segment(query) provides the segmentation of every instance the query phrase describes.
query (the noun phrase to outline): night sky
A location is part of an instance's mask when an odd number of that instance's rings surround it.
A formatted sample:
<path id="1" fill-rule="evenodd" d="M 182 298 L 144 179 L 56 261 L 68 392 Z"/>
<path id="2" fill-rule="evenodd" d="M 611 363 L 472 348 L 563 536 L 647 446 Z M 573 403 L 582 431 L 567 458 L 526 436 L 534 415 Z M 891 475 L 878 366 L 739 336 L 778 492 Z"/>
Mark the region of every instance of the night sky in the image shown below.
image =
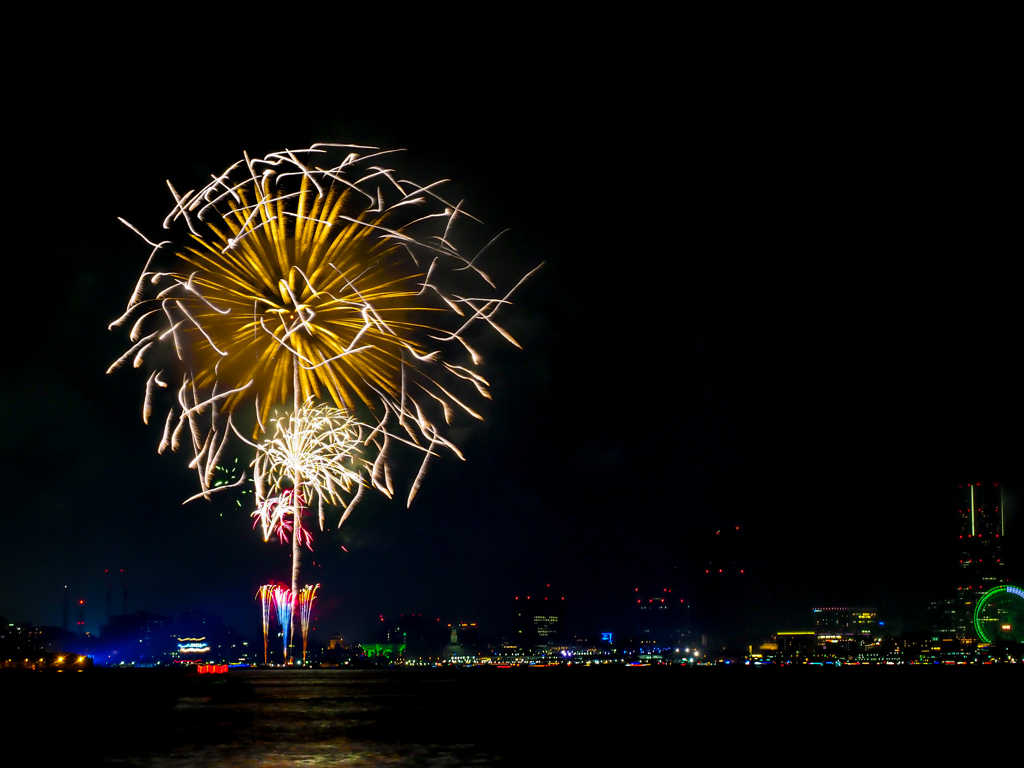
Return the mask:
<path id="1" fill-rule="evenodd" d="M 505 323 L 524 350 L 494 340 L 484 351 L 494 400 L 484 406 L 485 422 L 461 422 L 465 464 L 449 456 L 435 463 L 411 509 L 377 496 L 362 504 L 341 530 L 318 535 L 304 572 L 321 584 L 319 630 L 364 639 L 379 614 L 418 613 L 444 621 L 477 621 L 486 634 L 510 631 L 512 598 L 550 587 L 565 598 L 568 627 L 577 634 L 630 633 L 633 589 L 685 584 L 700 542 L 717 529 L 737 526 L 747 585 L 727 589 L 749 643 L 777 629 L 809 627 L 812 604 L 869 605 L 890 621 L 911 629 L 949 563 L 959 483 L 997 480 L 1007 486 L 1007 558 L 1014 573 L 1024 572 L 1020 379 L 1019 237 L 1011 237 L 1009 108 L 997 82 L 955 72 L 876 77 L 848 67 L 693 66 L 665 55 L 627 64 L 607 54 L 573 66 L 560 57 L 517 63 L 479 51 L 462 64 L 465 80 L 362 74 L 236 92 L 224 79 L 175 84 L 171 68 L 159 68 L 161 87 L 139 90 L 116 54 L 80 68 L 70 61 L 58 82 L 29 81 L 15 94 L 27 107 L 7 164 L 9 308 L 0 396 L 0 453 L 9 483 L 0 557 L 0 614 L 13 621 L 60 626 L 63 589 L 86 602 L 86 629 L 96 633 L 106 617 L 106 569 L 126 570 L 129 609 L 176 616 L 186 607 L 203 607 L 255 637 L 259 629 L 258 585 L 289 578 L 289 547 L 265 543 L 233 501 L 180 503 L 199 489 L 183 455 L 156 455 L 160 425 L 142 425 L 143 371 L 103 372 L 126 349 L 126 333 L 106 326 L 121 313 L 149 251 L 116 217 L 154 233 L 173 203 L 164 180 L 188 190 L 241 157 L 321 141 L 407 148 L 394 165 L 419 182 L 443 178 L 491 234 L 511 228 L 487 262 L 508 284 L 543 261 L 544 267 L 519 290 Z M 121 612 L 121 581 L 113 581 L 113 612 Z"/>

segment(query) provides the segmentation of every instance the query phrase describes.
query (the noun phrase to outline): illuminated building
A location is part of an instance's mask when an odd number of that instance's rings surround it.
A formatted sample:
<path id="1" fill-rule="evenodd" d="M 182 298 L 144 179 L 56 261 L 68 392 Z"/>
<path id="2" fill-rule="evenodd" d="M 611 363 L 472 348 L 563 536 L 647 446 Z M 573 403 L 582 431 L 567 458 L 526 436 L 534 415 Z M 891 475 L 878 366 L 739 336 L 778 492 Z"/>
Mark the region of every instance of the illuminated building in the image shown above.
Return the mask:
<path id="1" fill-rule="evenodd" d="M 0 654 L 5 658 L 16 658 L 20 656 L 37 655 L 43 650 L 41 639 L 43 634 L 40 629 L 34 628 L 29 624 L 11 623 L 4 622 L 0 617 Z"/>
<path id="2" fill-rule="evenodd" d="M 825 659 L 852 659 L 858 656 L 872 643 L 882 623 L 877 620 L 877 612 L 872 608 L 816 607 L 812 609 L 814 615 L 816 640 L 819 653 Z"/>
<path id="3" fill-rule="evenodd" d="M 927 631 L 905 632 L 900 639 L 899 650 L 904 663 L 947 663 L 966 662 L 973 658 L 977 649 L 977 642 L 975 638 L 959 638 L 948 636 L 942 637 Z"/>
<path id="4" fill-rule="evenodd" d="M 795 660 L 804 659 L 814 656 L 816 649 L 816 633 L 812 631 L 785 631 L 776 633 L 761 645 L 760 649 L 765 655 L 774 657 L 780 660 Z"/>
<path id="5" fill-rule="evenodd" d="M 402 657 L 405 651 L 406 643 L 362 643 L 361 647 L 367 658 L 372 659 L 396 661 Z"/>
<path id="6" fill-rule="evenodd" d="M 1005 577 L 1002 549 L 1004 534 L 1004 514 L 1002 500 L 1002 487 L 996 483 L 978 483 L 960 486 L 959 511 L 959 569 L 956 594 L 948 615 L 955 636 L 964 639 L 974 638 L 973 615 L 975 605 L 986 592 L 1002 583 Z"/>
<path id="7" fill-rule="evenodd" d="M 476 622 L 462 622 L 457 624 L 449 624 L 450 636 L 449 645 L 454 646 L 475 646 L 480 644 L 480 634 Z"/>
<path id="8" fill-rule="evenodd" d="M 985 593 L 1004 582 L 1006 578 L 1003 557 L 1003 542 L 1005 531 L 1005 519 L 1001 485 L 997 483 L 972 483 L 959 486 L 957 510 L 957 553 L 955 574 L 949 593 L 932 603 L 933 621 L 937 634 L 968 640 L 976 637 L 973 625 L 973 612 L 978 601 Z"/>
<path id="9" fill-rule="evenodd" d="M 248 645 L 231 627 L 224 626 L 219 616 L 196 609 L 186 609 L 176 620 L 167 616 L 157 616 L 141 610 L 125 616 L 112 616 L 110 622 L 102 627 L 96 653 L 97 663 L 101 665 L 146 665 L 182 662 L 194 663 L 198 661 L 238 662 L 246 660 L 249 654 Z"/>
<path id="10" fill-rule="evenodd" d="M 993 484 L 970 484 L 960 487 L 959 514 L 960 571 L 962 583 L 986 582 L 991 587 L 995 586 L 1003 579 L 1002 545 L 1005 527 L 1001 485 Z"/>
<path id="11" fill-rule="evenodd" d="M 177 646 L 178 654 L 209 654 L 211 648 L 204 637 L 179 637 Z"/>
<path id="12" fill-rule="evenodd" d="M 514 642 L 520 646 L 550 645 L 561 642 L 564 636 L 564 597 L 552 596 L 549 583 L 541 595 L 528 595 L 522 598 L 516 596 L 514 600 L 514 620 L 513 624 Z"/>
<path id="13" fill-rule="evenodd" d="M 375 644 L 390 648 L 401 648 L 398 653 L 412 657 L 428 655 L 439 655 L 449 639 L 448 627 L 442 624 L 439 618 L 430 619 L 416 613 L 410 614 L 402 614 L 396 618 L 385 619 L 381 615 L 381 622 L 375 637 Z M 363 644 L 364 651 L 368 645 Z"/>
<path id="14" fill-rule="evenodd" d="M 819 635 L 830 635 L 848 637 L 869 637 L 873 635 L 881 623 L 877 620 L 877 611 L 872 608 L 816 607 L 811 609 L 814 614 L 815 632 Z"/>
<path id="15" fill-rule="evenodd" d="M 634 589 L 636 633 L 636 639 L 643 645 L 668 646 L 685 642 L 689 636 L 689 605 L 681 595 L 678 589 L 663 587 L 650 592 L 642 591 L 638 588 Z"/>

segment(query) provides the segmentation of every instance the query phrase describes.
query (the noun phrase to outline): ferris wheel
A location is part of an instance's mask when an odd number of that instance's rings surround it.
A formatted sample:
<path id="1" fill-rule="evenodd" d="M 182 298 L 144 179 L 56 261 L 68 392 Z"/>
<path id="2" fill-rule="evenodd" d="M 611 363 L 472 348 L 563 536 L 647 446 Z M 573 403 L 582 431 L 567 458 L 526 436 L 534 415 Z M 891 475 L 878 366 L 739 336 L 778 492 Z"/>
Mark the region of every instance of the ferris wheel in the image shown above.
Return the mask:
<path id="1" fill-rule="evenodd" d="M 974 613 L 974 626 L 981 641 L 987 643 L 1000 641 L 1020 643 L 1024 641 L 1024 589 L 1010 585 L 1003 585 L 991 589 L 981 597 L 976 605 Z"/>

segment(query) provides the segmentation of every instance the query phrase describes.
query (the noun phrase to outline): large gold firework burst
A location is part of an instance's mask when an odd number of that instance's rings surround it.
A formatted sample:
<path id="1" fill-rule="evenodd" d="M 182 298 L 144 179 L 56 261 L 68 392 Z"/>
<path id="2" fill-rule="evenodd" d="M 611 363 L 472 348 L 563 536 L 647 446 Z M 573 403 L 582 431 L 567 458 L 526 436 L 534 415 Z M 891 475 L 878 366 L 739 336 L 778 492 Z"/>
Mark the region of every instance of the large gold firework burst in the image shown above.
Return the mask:
<path id="1" fill-rule="evenodd" d="M 369 437 L 382 454 L 397 430 L 428 459 L 440 445 L 459 452 L 443 433 L 456 407 L 480 419 L 466 401 L 475 393 L 488 398 L 487 383 L 475 369 L 482 360 L 466 339 L 466 328 L 484 322 L 515 343 L 494 319 L 511 294 L 487 297 L 495 285 L 475 260 L 461 255 L 452 242 L 452 225 L 467 213 L 441 196 L 438 184 L 421 185 L 399 178 L 394 170 L 375 163 L 391 153 L 354 145 L 314 145 L 307 149 L 275 152 L 255 161 L 246 156 L 203 188 L 180 194 L 167 182 L 176 202 L 163 227 L 185 231 L 179 241 L 147 242 L 154 247 L 125 313 L 112 327 L 136 318 L 129 337 L 135 343 L 109 370 L 133 358 L 137 368 L 152 348 L 173 347 L 174 356 L 148 377 L 142 416 L 149 418 L 158 389 L 178 392 L 164 422 L 160 451 L 190 438 L 204 494 L 230 433 L 238 434 L 231 420 L 242 404 L 254 404 L 257 438 L 275 405 L 327 399 L 349 416 L 363 408 L 374 422 Z M 390 494 L 387 463 L 374 462 L 373 484 Z M 477 282 L 457 292 L 449 283 L 453 277 Z"/>
<path id="2" fill-rule="evenodd" d="M 375 404 L 374 387 L 394 397 L 399 391 L 402 354 L 423 356 L 415 331 L 421 326 L 401 319 L 409 314 L 426 310 L 423 302 L 412 301 L 421 288 L 413 281 L 424 276 L 403 246 L 411 238 L 386 225 L 401 210 L 367 211 L 365 198 L 348 187 L 331 186 L 319 196 L 309 177 L 303 174 L 294 213 L 284 208 L 290 201 L 279 196 L 272 202 L 252 203 L 245 189 L 236 190 L 237 202 L 229 195 L 227 215 L 211 224 L 209 238 L 194 236 L 179 256 L 196 270 L 190 274 L 179 274 L 195 292 L 189 307 L 194 324 L 184 324 L 184 345 L 193 354 L 196 386 L 207 389 L 219 380 L 241 387 L 251 379 L 255 391 L 266 393 L 260 414 L 265 419 L 273 403 L 287 401 L 293 383 L 294 361 L 298 361 L 299 398 L 320 397 L 323 388 L 334 402 L 352 409 L 357 398 L 368 405 Z M 243 389 L 224 399 L 221 409 L 229 411 L 246 396 Z"/>

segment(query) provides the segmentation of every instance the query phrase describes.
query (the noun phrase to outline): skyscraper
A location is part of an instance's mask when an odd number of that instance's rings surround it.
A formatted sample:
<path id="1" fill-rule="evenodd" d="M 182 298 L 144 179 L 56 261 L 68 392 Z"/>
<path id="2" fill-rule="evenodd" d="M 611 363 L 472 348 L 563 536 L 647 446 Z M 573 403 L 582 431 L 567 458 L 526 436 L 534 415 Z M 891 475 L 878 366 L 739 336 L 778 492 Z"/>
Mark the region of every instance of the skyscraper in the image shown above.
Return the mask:
<path id="1" fill-rule="evenodd" d="M 633 595 L 635 602 L 635 639 L 642 645 L 661 647 L 688 643 L 690 634 L 689 617 L 690 606 L 680 594 L 679 590 L 668 587 L 664 587 L 648 592 L 635 588 Z"/>
<path id="2" fill-rule="evenodd" d="M 689 554 L 692 567 L 686 597 L 692 607 L 692 614 L 688 612 L 691 632 L 709 637 L 708 643 L 716 650 L 729 645 L 739 646 L 751 631 L 746 618 L 750 616 L 750 591 L 746 560 L 746 531 L 736 524 L 697 530 L 690 531 Z"/>
<path id="3" fill-rule="evenodd" d="M 556 644 L 564 641 L 564 597 L 557 597 L 552 592 L 548 583 L 541 595 L 526 596 L 524 600 L 516 596 L 514 602 L 514 619 L 513 623 L 514 641 L 517 645 L 531 646 Z"/>
<path id="4" fill-rule="evenodd" d="M 1005 568 L 1002 555 L 1005 524 L 1001 484 L 996 483 L 972 483 L 959 486 L 958 509 L 958 560 L 953 595 L 941 603 L 943 616 L 939 629 L 945 634 L 951 634 L 962 639 L 973 639 L 975 635 L 973 627 L 973 611 L 978 600 L 990 589 L 1006 581 Z"/>
<path id="5" fill-rule="evenodd" d="M 981 589 L 981 594 L 1000 583 L 1005 577 L 1002 556 L 1002 547 L 1004 532 L 1004 517 L 1001 485 L 994 483 L 981 484 L 969 484 L 960 487 L 959 520 L 960 577 L 958 587 Z"/>

